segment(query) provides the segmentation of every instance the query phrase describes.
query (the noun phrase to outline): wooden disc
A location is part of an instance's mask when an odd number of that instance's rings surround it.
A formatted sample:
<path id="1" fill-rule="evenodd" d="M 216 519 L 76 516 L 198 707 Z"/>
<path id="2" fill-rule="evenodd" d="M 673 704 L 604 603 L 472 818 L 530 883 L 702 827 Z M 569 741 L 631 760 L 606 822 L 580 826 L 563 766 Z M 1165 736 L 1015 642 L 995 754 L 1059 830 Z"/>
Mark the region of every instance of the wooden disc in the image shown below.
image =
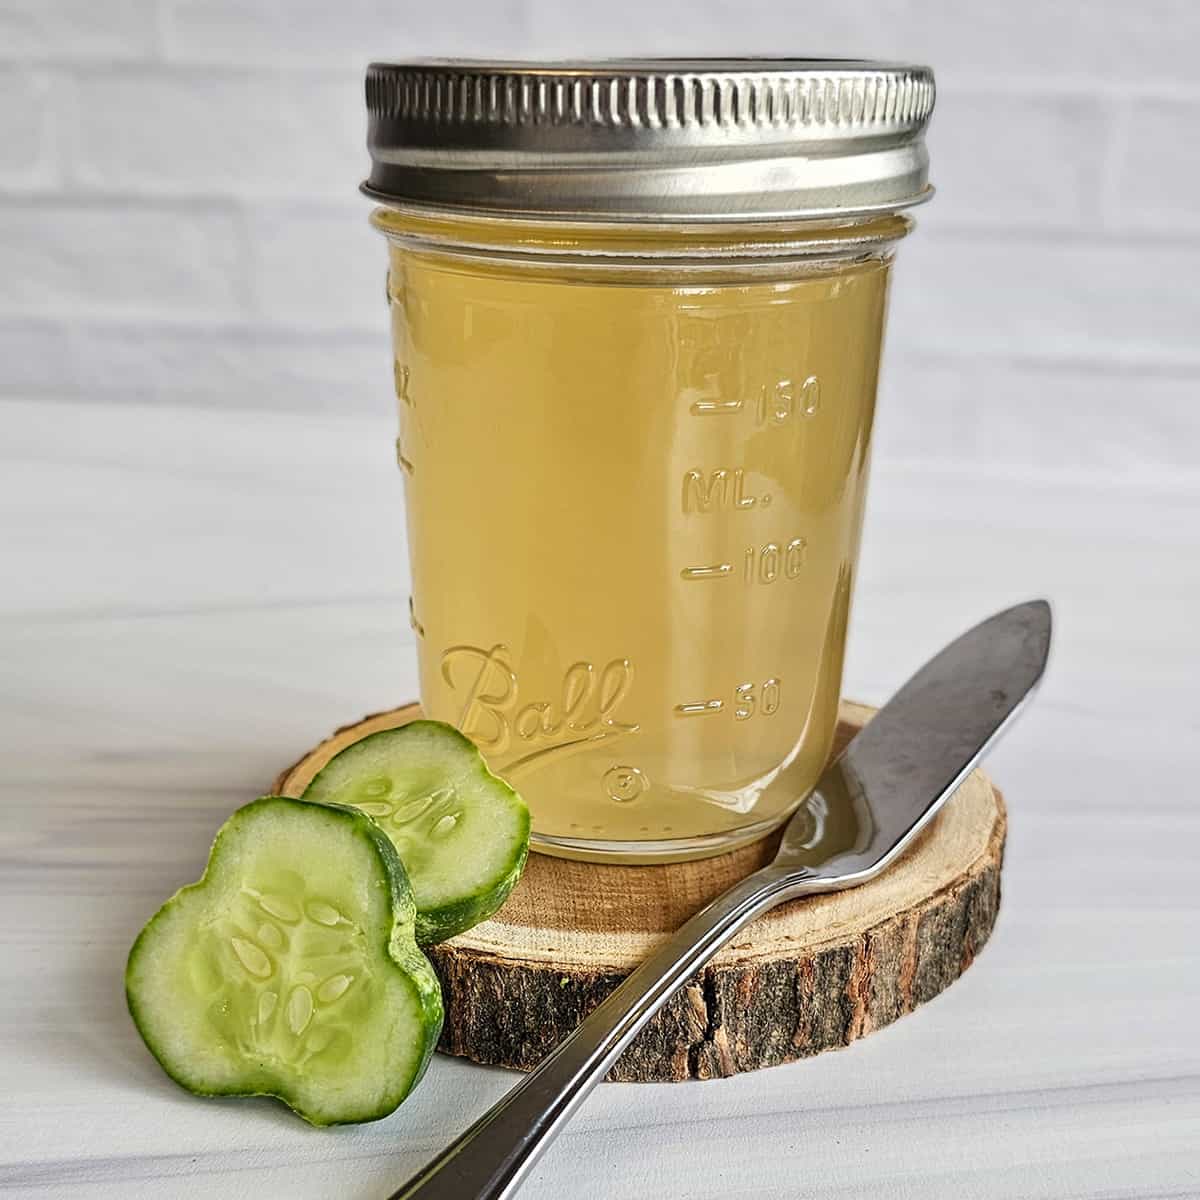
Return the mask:
<path id="1" fill-rule="evenodd" d="M 1002 797 L 982 772 L 974 772 L 909 851 L 881 877 L 849 891 L 793 901 L 750 924 L 681 990 L 641 1033 L 610 1074 L 617 1081 L 672 1081 L 718 1077 L 778 1064 L 841 1046 L 892 1021 L 936 995 L 964 971 L 990 935 L 998 910 L 1006 818 Z M 523 878 L 500 913 L 457 938 L 427 949 L 443 984 L 446 1013 L 441 1049 L 485 1063 L 530 1070 L 664 937 L 715 896 L 770 858 L 777 835 L 717 858 L 658 866 L 605 866 L 531 854 Z M 414 705 L 373 716 L 338 731 L 278 777 L 276 792 L 297 796 L 332 755 L 369 733 L 403 724 L 421 714 Z M 843 703 L 838 732 L 839 749 L 871 717 L 872 709 Z"/>

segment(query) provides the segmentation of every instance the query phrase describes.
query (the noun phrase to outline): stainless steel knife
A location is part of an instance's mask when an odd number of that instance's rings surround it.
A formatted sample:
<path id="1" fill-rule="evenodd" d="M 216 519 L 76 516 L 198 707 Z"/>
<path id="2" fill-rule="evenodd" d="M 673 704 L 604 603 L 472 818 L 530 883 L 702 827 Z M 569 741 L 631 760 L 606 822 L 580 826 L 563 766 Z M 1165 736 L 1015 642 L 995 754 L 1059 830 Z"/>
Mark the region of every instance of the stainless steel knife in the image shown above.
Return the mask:
<path id="1" fill-rule="evenodd" d="M 1036 600 L 1003 611 L 961 635 L 912 676 L 824 772 L 811 795 L 787 823 L 776 858 L 703 908 L 619 986 L 527 1077 L 388 1200 L 501 1200 L 515 1192 L 539 1156 L 644 1025 L 682 984 L 745 924 L 778 904 L 801 896 L 850 888 L 875 877 L 900 855 L 1012 721 L 1043 675 L 1051 638 L 1051 611 L 1046 601 Z"/>

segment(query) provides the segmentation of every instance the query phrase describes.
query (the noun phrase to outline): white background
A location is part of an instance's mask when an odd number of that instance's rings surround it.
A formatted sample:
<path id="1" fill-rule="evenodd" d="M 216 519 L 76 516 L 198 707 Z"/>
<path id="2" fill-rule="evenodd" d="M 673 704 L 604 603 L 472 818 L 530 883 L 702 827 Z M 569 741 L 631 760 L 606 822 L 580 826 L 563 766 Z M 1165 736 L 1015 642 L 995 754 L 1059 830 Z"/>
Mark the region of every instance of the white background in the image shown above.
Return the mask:
<path id="1" fill-rule="evenodd" d="M 977 964 L 940 999 L 843 1053 L 716 1084 L 601 1088 L 529 1185 L 530 1197 L 1133 1197 L 1200 1196 L 1200 909 L 1196 896 L 1200 559 L 1200 6 L 1187 0 L 1122 3 L 696 3 L 584 4 L 531 0 L 411 5 L 353 0 L 0 0 L 0 912 L 0 1190 L 27 1197 L 381 1196 L 478 1114 L 512 1077 L 439 1057 L 421 1091 L 392 1120 L 318 1136 L 264 1104 L 203 1104 L 172 1088 L 142 1050 L 122 1008 L 121 969 L 129 941 L 163 896 L 198 873 L 213 829 L 332 726 L 415 692 L 383 291 L 384 254 L 354 187 L 366 170 L 360 78 L 367 59 L 418 54 L 819 53 L 918 58 L 938 70 L 939 100 L 930 140 L 937 195 L 899 256 L 846 692 L 878 703 L 938 644 L 993 609 L 1037 593 L 1054 600 L 1059 631 L 1051 674 L 1035 705 L 990 764 L 1009 800 L 1012 823 L 999 927 Z"/>
<path id="2" fill-rule="evenodd" d="M 881 458 L 979 464 L 981 468 L 1073 474 L 1152 486 L 1196 476 L 1200 409 L 1193 401 L 1200 364 L 1200 7 L 1188 0 L 1076 3 L 1059 0 L 902 0 L 801 4 L 741 0 L 591 4 L 536 0 L 410 4 L 374 0 L 2 0 L 0 25 L 0 393 L 60 398 L 375 415 L 388 411 L 382 252 L 354 188 L 366 170 L 360 75 L 367 59 L 418 54 L 519 55 L 754 51 L 851 53 L 922 60 L 937 68 L 940 96 L 930 139 L 938 195 L 905 248 L 897 277 L 878 447 Z"/>

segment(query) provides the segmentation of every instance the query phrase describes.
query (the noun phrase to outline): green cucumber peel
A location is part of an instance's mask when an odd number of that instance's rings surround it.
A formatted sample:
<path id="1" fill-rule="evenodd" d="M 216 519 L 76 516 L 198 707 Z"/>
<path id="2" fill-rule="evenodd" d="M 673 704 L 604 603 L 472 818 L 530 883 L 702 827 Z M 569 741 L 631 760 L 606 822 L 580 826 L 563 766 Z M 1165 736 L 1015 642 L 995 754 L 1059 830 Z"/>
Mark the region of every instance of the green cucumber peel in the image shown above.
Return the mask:
<path id="1" fill-rule="evenodd" d="M 391 842 L 369 818 L 354 809 L 268 795 L 236 811 L 217 833 L 203 877 L 169 899 L 141 931 L 130 952 L 125 977 L 128 1008 L 144 1042 L 169 1076 L 187 1090 L 203 1096 L 273 1096 L 311 1123 L 320 1126 L 380 1119 L 395 1110 L 424 1074 L 444 1021 L 437 975 L 415 942 L 416 908 L 404 868 Z"/>
<path id="2" fill-rule="evenodd" d="M 316 774 L 303 795 L 308 800 L 353 807 L 371 816 L 391 840 L 405 866 L 417 904 L 416 937 L 424 945 L 436 943 L 468 929 L 496 912 L 517 884 L 528 855 L 530 820 L 528 809 L 516 791 L 490 771 L 478 748 L 458 730 L 441 722 L 422 720 L 373 733 L 343 749 Z"/>

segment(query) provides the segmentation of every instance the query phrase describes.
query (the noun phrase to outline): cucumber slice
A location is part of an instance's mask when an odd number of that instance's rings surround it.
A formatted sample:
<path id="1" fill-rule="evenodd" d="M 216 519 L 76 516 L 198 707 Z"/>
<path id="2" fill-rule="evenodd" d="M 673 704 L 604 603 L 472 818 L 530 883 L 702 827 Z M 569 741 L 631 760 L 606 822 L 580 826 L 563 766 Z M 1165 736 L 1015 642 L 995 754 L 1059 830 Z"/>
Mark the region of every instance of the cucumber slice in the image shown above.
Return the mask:
<path id="1" fill-rule="evenodd" d="M 444 1014 L 436 974 L 414 941 L 415 906 L 403 868 L 390 842 L 362 813 L 279 797 L 264 797 L 235 812 L 218 832 L 202 880 L 178 891 L 145 926 L 131 950 L 126 971 L 126 994 L 131 1015 L 144 1041 L 171 1079 L 200 1095 L 271 1095 L 316 1126 L 371 1120 L 391 1114 L 420 1079 L 437 1042 Z"/>
<path id="2" fill-rule="evenodd" d="M 499 908 L 518 881 L 528 855 L 530 813 L 516 791 L 491 773 L 475 745 L 455 728 L 440 722 L 419 720 L 397 728 L 376 732 L 342 750 L 315 776 L 303 795 L 308 800 L 353 806 L 372 816 L 392 841 L 405 866 L 417 904 L 416 935 L 421 944 L 442 941 L 484 920 Z"/>

